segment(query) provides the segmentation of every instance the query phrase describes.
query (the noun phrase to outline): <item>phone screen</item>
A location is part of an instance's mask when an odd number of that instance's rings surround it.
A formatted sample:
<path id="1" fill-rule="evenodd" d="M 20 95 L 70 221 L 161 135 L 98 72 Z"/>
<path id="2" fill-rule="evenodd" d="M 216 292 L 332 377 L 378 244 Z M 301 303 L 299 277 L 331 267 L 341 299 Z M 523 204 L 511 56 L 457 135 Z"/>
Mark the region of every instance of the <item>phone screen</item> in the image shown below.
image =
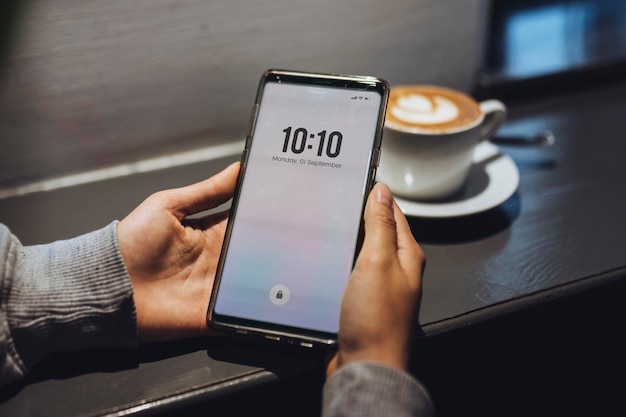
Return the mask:
<path id="1" fill-rule="evenodd" d="M 218 288 L 213 314 L 247 320 L 334 334 L 338 332 L 339 314 L 342 296 L 353 266 L 358 243 L 362 212 L 372 176 L 373 156 L 384 109 L 385 92 L 327 85 L 305 84 L 283 80 L 277 77 L 265 81 L 258 103 L 258 111 L 249 143 L 249 149 L 239 193 L 231 213 L 232 226 L 222 258 Z"/>

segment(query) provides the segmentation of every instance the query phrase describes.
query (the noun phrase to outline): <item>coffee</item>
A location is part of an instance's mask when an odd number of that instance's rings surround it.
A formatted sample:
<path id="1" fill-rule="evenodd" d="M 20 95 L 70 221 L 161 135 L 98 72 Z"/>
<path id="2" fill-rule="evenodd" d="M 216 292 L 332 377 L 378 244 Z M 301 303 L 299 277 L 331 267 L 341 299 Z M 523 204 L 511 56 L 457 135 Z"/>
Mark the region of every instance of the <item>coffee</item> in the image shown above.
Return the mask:
<path id="1" fill-rule="evenodd" d="M 413 85 L 409 86 L 396 86 L 391 88 L 385 124 L 389 127 L 401 130 L 436 133 L 445 133 L 467 128 L 478 121 L 483 114 L 479 105 L 475 100 L 461 92 L 441 87 L 425 85 Z"/>
<path id="2" fill-rule="evenodd" d="M 446 198 L 453 195 L 461 189 L 469 176 L 474 150 L 481 141 L 487 140 L 504 122 L 506 115 L 506 106 L 498 100 L 489 100 L 478 102 L 461 92 L 438 86 L 415 85 L 409 86 L 391 86 L 390 97 L 386 116 L 378 176 L 379 180 L 386 183 L 397 196 L 417 200 L 431 201 Z"/>

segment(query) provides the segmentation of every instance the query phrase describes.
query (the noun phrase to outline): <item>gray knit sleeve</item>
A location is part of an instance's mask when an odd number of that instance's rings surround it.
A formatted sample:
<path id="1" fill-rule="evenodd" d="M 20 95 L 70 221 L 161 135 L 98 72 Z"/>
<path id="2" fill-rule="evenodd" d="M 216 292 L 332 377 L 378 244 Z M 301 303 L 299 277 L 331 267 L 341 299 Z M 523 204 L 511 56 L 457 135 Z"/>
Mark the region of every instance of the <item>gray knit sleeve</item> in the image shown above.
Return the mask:
<path id="1" fill-rule="evenodd" d="M 425 417 L 434 415 L 432 403 L 426 391 L 420 383 L 408 374 L 377 363 L 355 362 L 343 366 L 329 378 L 324 387 L 322 417 L 370 416 L 417 417 Z"/>
<path id="2" fill-rule="evenodd" d="M 94 348 L 132 348 L 138 345 L 135 310 L 131 283 L 120 253 L 117 238 L 117 221 L 103 228 L 73 239 L 60 241 L 45 245 L 25 246 L 4 226 L 0 224 L 0 385 L 20 379 L 37 363 L 52 353 L 76 351 Z"/>

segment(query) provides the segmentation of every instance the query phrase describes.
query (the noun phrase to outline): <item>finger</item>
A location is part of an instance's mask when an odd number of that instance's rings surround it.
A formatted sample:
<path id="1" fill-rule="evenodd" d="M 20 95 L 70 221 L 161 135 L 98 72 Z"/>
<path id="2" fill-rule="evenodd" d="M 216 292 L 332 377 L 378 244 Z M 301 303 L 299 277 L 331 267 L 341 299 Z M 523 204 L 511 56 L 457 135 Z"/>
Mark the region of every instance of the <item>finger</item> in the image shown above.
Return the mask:
<path id="1" fill-rule="evenodd" d="M 191 227 L 195 229 L 204 230 L 208 229 L 217 224 L 226 220 L 230 214 L 230 210 L 224 210 L 206 216 L 194 218 L 187 218 L 182 221 L 183 225 Z"/>
<path id="2" fill-rule="evenodd" d="M 236 162 L 217 174 L 206 180 L 187 186 L 173 190 L 176 194 L 176 198 L 173 199 L 176 205 L 175 210 L 179 212 L 182 218 L 197 213 L 214 208 L 227 201 L 233 197 L 234 192 L 240 167 L 240 163 Z"/>
<path id="3" fill-rule="evenodd" d="M 368 198 L 364 215 L 365 227 L 365 238 L 363 246 L 364 250 L 370 249 L 377 250 L 380 248 L 390 249 L 395 252 L 397 245 L 397 241 L 396 224 L 393 209 L 393 197 L 390 190 L 385 184 L 377 183 L 372 190 Z"/>
<path id="4" fill-rule="evenodd" d="M 414 239 L 410 227 L 406 218 L 401 210 L 398 206 L 394 200 L 394 217 L 396 224 L 398 247 L 398 251 L 405 250 L 411 250 Z"/>
<path id="5" fill-rule="evenodd" d="M 406 217 L 402 212 L 398 205 L 394 202 L 394 217 L 396 221 L 398 249 L 398 257 L 401 265 L 409 277 L 413 278 L 421 276 L 421 272 L 423 268 L 425 257 L 421 248 L 415 239 L 409 225 Z"/>
<path id="6" fill-rule="evenodd" d="M 338 354 L 335 353 L 332 358 L 328 362 L 326 368 L 326 374 L 327 378 L 331 378 L 330 377 L 334 372 L 336 372 L 339 367 L 338 360 Z"/>

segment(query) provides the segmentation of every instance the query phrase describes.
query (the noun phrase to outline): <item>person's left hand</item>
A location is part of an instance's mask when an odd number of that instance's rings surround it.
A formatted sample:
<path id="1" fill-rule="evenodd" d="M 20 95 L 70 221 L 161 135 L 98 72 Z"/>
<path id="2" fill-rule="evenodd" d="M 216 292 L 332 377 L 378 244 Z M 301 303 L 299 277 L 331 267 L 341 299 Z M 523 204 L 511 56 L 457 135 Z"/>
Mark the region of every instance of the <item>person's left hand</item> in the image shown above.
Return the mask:
<path id="1" fill-rule="evenodd" d="M 191 215 L 214 208 L 227 201 L 233 196 L 239 170 L 239 163 L 235 163 L 216 175 L 204 181 L 181 188 L 157 192 L 149 197 L 117 225 L 118 239 L 121 253 L 131 278 L 136 308 L 139 337 L 141 342 L 153 342 L 208 334 L 206 315 L 229 212 L 217 213 L 196 219 L 187 219 Z"/>

